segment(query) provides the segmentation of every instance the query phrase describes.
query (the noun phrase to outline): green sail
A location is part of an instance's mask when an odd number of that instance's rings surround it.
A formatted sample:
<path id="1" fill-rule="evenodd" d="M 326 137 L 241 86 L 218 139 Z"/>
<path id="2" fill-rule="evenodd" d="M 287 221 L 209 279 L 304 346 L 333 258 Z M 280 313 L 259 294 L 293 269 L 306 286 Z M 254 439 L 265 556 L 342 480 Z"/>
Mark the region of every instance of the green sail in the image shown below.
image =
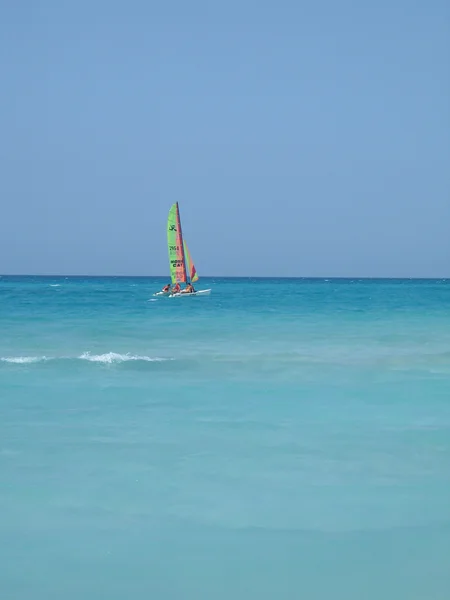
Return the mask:
<path id="1" fill-rule="evenodd" d="M 172 283 L 184 283 L 187 281 L 186 266 L 183 240 L 178 203 L 174 203 L 169 212 L 167 232 L 170 272 Z"/>

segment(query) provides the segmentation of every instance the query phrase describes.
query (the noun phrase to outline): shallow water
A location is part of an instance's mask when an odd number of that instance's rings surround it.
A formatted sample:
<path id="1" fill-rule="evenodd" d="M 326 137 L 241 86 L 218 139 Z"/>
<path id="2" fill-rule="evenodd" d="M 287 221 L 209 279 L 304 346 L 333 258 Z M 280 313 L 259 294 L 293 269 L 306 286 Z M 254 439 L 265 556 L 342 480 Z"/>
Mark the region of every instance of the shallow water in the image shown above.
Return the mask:
<path id="1" fill-rule="evenodd" d="M 130 278 L 0 278 L 0 581 L 3 598 L 23 600 L 122 598 L 200 599 L 309 598 L 441 600 L 450 595 L 450 280 L 201 280 L 196 288 L 212 287 L 210 298 L 152 298 L 165 280 Z"/>

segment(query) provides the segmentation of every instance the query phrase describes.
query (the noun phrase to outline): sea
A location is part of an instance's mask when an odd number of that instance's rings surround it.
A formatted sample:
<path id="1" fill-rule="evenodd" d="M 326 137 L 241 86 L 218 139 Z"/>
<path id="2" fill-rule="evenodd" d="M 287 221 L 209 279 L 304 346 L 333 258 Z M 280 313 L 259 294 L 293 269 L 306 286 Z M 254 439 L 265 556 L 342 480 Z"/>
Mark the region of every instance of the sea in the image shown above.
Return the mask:
<path id="1" fill-rule="evenodd" d="M 156 298 L 152 295 L 168 282 L 165 278 L 0 277 L 0 599 L 5 600 L 444 600 L 450 599 L 450 280 L 286 279 L 200 279 L 195 288 L 212 290 L 209 297 Z"/>

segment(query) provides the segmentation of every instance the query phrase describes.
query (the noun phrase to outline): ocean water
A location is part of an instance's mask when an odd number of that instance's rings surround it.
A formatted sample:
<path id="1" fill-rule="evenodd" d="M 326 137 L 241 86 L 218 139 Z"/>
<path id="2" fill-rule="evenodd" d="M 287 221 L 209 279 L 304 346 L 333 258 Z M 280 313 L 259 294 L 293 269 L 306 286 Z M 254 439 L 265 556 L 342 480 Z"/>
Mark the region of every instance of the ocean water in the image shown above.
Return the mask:
<path id="1" fill-rule="evenodd" d="M 0 277 L 0 597 L 4 600 L 141 600 L 294 600 L 448 600 L 450 596 L 450 280 L 287 280 L 201 279 L 196 288 L 212 287 L 210 298 L 152 298 L 166 280 L 146 278 L 50 278 Z"/>

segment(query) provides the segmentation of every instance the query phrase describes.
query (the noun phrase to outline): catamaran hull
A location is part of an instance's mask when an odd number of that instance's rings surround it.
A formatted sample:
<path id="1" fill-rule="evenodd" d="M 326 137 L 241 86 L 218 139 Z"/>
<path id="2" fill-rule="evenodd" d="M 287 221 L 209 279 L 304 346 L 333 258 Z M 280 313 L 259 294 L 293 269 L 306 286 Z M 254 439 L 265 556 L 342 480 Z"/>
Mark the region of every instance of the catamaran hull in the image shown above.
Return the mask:
<path id="1" fill-rule="evenodd" d="M 165 292 L 162 291 L 155 293 L 154 292 L 153 296 L 169 296 L 170 294 L 170 290 L 169 292 Z"/>
<path id="2" fill-rule="evenodd" d="M 169 297 L 173 298 L 178 297 L 184 297 L 201 296 L 205 296 L 210 295 L 211 291 L 211 289 L 206 289 L 208 290 L 201 290 L 191 293 L 183 293 L 171 294 Z"/>

